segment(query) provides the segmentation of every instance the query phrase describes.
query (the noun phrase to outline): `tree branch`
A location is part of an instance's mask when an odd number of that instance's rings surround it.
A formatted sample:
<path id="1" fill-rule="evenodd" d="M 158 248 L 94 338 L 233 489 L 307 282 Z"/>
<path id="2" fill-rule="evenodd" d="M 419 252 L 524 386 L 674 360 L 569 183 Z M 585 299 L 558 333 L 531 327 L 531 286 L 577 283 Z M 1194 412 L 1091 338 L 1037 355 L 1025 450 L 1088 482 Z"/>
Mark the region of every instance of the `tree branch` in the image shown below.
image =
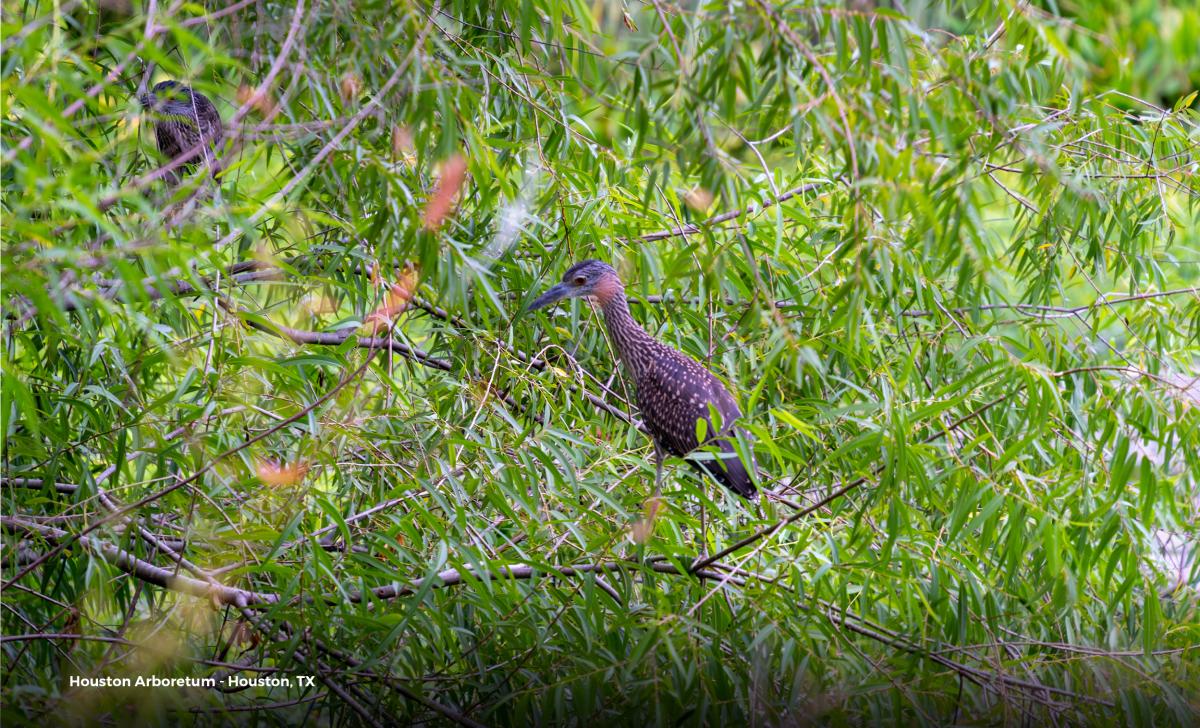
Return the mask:
<path id="1" fill-rule="evenodd" d="M 691 569 L 702 569 L 731 554 L 772 534 L 823 507 L 865 483 L 869 478 L 874 477 L 883 472 L 885 466 L 881 464 L 875 468 L 870 475 L 863 476 L 839 488 L 817 502 L 782 519 L 744 538 L 706 558 L 700 559 L 693 563 Z M 984 405 L 926 438 L 923 443 L 928 444 L 945 436 L 967 422 L 978 417 L 994 406 L 1008 399 L 1011 393 L 999 397 Z"/>
<path id="2" fill-rule="evenodd" d="M 274 594 L 253 592 L 177 574 L 136 557 L 132 553 L 85 535 L 72 536 L 67 531 L 10 516 L 0 515 L 0 525 L 6 530 L 39 536 L 52 544 L 62 544 L 75 540 L 87 550 L 131 575 L 145 582 L 181 593 L 212 600 L 230 606 L 242 603 L 249 605 L 268 605 L 277 603 L 280 599 Z"/>

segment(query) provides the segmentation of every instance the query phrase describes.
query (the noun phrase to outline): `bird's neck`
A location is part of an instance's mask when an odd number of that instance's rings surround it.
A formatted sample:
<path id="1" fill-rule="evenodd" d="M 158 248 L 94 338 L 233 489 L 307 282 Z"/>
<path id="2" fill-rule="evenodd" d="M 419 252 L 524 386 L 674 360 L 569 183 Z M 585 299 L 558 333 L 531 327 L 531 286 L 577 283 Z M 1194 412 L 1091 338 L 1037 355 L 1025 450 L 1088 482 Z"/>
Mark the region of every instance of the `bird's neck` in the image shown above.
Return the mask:
<path id="1" fill-rule="evenodd" d="M 602 299 L 600 305 L 608 332 L 626 369 L 631 372 L 636 370 L 634 364 L 639 355 L 653 339 L 631 316 L 627 300 L 622 289 L 618 288 Z"/>

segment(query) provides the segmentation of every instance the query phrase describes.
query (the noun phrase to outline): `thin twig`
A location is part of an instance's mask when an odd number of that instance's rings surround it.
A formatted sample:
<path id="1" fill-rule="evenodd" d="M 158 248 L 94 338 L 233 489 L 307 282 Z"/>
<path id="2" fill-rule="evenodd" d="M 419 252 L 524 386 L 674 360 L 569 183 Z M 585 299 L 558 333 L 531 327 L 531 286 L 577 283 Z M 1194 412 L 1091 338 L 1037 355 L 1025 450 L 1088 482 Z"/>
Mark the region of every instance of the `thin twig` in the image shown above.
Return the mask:
<path id="1" fill-rule="evenodd" d="M 711 227 L 742 216 L 760 213 L 767 208 L 784 202 L 798 195 L 826 186 L 829 182 L 819 182 L 802 185 L 791 189 L 757 206 L 753 205 L 714 216 L 698 224 L 690 224 L 672 229 L 654 232 L 639 236 L 639 240 L 649 242 L 701 232 L 704 227 Z"/>
<path id="2" fill-rule="evenodd" d="M 137 501 L 95 521 L 81 531 L 59 542 L 56 546 L 28 565 L 7 581 L 0 583 L 0 592 L 4 591 L 50 558 L 59 554 L 76 540 L 103 526 L 198 480 L 226 458 L 272 435 L 295 422 L 308 417 L 311 412 L 329 400 L 367 368 L 378 350 L 372 349 L 361 366 L 340 381 L 326 393 L 288 418 L 228 449 L 207 462 L 187 478 L 182 478 L 172 485 L 147 495 Z M 109 467 L 115 470 L 116 465 Z"/>
<path id="3" fill-rule="evenodd" d="M 693 570 L 705 568 L 745 547 L 771 535 L 782 528 L 793 523 L 828 504 L 862 485 L 871 477 L 875 477 L 884 470 L 885 466 L 881 464 L 875 468 L 870 475 L 860 477 L 844 485 L 810 506 L 795 512 L 787 517 L 740 540 L 706 558 L 697 559 L 691 566 Z M 993 400 L 926 438 L 923 442 L 927 444 L 945 436 L 967 422 L 978 417 L 994 406 L 1008 399 L 1009 393 Z"/>

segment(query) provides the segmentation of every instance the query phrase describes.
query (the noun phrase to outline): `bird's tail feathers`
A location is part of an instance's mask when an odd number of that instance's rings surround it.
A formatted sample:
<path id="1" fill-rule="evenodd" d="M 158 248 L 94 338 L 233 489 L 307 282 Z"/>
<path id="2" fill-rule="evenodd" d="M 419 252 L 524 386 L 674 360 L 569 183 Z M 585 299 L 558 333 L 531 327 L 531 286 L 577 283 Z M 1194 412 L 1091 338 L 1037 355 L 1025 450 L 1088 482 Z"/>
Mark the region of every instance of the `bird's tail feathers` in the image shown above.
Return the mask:
<path id="1" fill-rule="evenodd" d="M 753 498 L 757 490 L 744 464 L 730 441 L 725 438 L 716 443 L 721 449 L 720 456 L 699 460 L 689 460 L 691 464 L 700 471 L 706 473 L 736 494 L 748 499 Z"/>

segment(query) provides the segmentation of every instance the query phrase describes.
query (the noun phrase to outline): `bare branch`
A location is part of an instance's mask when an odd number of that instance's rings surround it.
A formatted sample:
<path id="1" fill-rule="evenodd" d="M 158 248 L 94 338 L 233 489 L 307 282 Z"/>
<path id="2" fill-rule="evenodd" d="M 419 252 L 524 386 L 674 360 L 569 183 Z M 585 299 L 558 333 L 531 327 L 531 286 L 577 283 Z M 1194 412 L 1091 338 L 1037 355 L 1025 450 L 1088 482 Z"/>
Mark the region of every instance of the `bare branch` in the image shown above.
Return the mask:
<path id="1" fill-rule="evenodd" d="M 8 530 L 39 536 L 50 543 L 61 545 L 73 541 L 77 542 L 87 550 L 131 575 L 151 584 L 189 595 L 213 600 L 226 605 L 248 604 L 253 605 L 269 605 L 280 601 L 276 595 L 249 591 L 175 574 L 171 571 L 142 560 L 129 552 L 85 535 L 72 536 L 67 531 L 10 516 L 0 516 L 0 526 Z"/>

